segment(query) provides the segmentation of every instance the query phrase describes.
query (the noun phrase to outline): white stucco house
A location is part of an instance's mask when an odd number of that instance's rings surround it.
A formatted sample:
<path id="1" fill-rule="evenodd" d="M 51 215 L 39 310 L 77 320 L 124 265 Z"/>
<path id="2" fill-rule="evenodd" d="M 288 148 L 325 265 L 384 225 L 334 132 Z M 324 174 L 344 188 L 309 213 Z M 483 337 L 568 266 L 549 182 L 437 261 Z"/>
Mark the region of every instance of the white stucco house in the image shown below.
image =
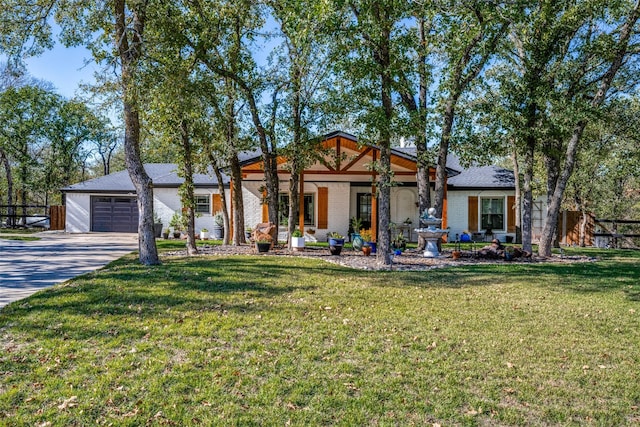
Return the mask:
<path id="1" fill-rule="evenodd" d="M 324 137 L 319 143 L 321 158 L 302 172 L 300 183 L 301 195 L 298 228 L 315 230 L 317 239 L 322 240 L 328 231 L 337 231 L 346 235 L 349 231 L 350 217 L 362 218 L 364 227 L 377 231 L 376 174 L 370 165 L 379 159 L 379 150 L 374 146 L 359 143 L 355 136 L 342 132 L 334 132 Z M 456 158 L 451 155 L 447 165 L 447 189 L 443 215 L 443 228 L 450 228 L 449 241 L 465 231 L 479 235 L 489 229 L 493 236 L 503 241 L 509 236 L 515 236 L 514 177 L 511 171 L 495 166 L 461 167 Z M 66 228 L 67 232 L 108 231 L 137 232 L 137 211 L 134 189 L 126 170 L 64 188 L 66 203 Z M 415 147 L 392 149 L 391 162 L 396 184 L 391 190 L 391 221 L 413 241 L 418 239 L 413 229 L 419 226 L 420 213 L 417 206 L 416 167 Z M 263 204 L 264 197 L 263 186 L 264 175 L 261 156 L 256 153 L 244 153 L 242 161 L 242 185 L 245 225 L 250 226 L 267 221 L 267 206 Z M 154 209 L 166 228 L 173 213 L 182 210 L 177 190 L 182 182 L 173 164 L 148 164 L 144 167 L 154 183 Z M 199 216 L 196 220 L 196 229 L 211 227 L 213 214 L 221 208 L 217 181 L 213 175 L 196 175 L 194 179 Z M 286 168 L 287 159 L 279 157 L 280 203 L 284 219 L 288 201 L 289 173 Z M 229 202 L 231 188 L 237 188 L 226 175 L 224 185 Z M 534 235 L 536 222 L 541 222 L 542 210 L 541 206 L 538 219 L 534 221 Z M 433 192 L 435 168 L 430 171 Z"/>

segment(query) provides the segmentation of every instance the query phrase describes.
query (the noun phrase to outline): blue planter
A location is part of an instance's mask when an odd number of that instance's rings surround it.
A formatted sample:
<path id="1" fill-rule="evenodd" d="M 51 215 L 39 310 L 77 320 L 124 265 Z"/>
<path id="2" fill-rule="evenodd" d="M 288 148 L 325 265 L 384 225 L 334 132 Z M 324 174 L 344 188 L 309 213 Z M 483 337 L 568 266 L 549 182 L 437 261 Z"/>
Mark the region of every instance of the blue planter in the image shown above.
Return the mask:
<path id="1" fill-rule="evenodd" d="M 360 236 L 359 234 L 355 234 L 353 238 L 352 239 L 352 245 L 354 250 L 358 251 L 362 250 L 362 248 L 364 245 L 364 241 Z"/>
<path id="2" fill-rule="evenodd" d="M 377 247 L 376 242 L 367 242 L 371 248 L 371 253 L 377 253 Z"/>
<path id="3" fill-rule="evenodd" d="M 333 238 L 329 238 L 329 246 L 344 246 L 344 238 L 342 239 Z"/>

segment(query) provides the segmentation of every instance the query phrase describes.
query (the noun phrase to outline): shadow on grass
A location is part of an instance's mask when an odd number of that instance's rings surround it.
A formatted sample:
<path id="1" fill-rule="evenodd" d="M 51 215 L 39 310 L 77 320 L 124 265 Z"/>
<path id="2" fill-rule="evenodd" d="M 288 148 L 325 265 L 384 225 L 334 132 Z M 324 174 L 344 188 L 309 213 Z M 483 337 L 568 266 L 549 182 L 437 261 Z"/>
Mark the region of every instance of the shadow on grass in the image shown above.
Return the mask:
<path id="1" fill-rule="evenodd" d="M 319 283 L 337 273 L 344 274 L 347 269 L 309 262 L 297 263 L 284 262 L 278 257 L 227 257 L 215 258 L 203 257 L 171 259 L 159 266 L 148 267 L 136 263 L 135 258 L 129 256 L 112 263 L 103 270 L 80 277 L 66 285 L 55 287 L 32 296 L 24 302 L 18 302 L 6 307 L 0 314 L 0 327 L 8 321 L 21 320 L 13 327 L 48 337 L 60 336 L 60 332 L 54 324 L 79 316 L 86 321 L 77 324 L 69 323 L 64 325 L 64 336 L 76 339 L 86 339 L 111 333 L 109 325 L 118 324 L 118 333 L 140 338 L 146 333 L 138 326 L 148 321 L 181 321 L 181 316 L 192 312 L 233 313 L 243 314 L 273 310 L 270 301 L 288 293 L 313 291 L 318 285 L 297 279 L 301 275 L 312 274 L 319 278 Z M 257 301 L 249 305 L 245 304 L 248 298 Z"/>
<path id="2" fill-rule="evenodd" d="M 412 272 L 386 272 L 372 277 L 373 281 L 381 286 L 397 286 L 444 287 L 459 288 L 471 286 L 490 286 L 502 281 L 517 282 L 533 286 L 540 286 L 580 293 L 607 292 L 622 291 L 631 301 L 640 301 L 640 251 L 603 251 L 592 250 L 586 252 L 587 256 L 601 258 L 595 262 L 539 263 L 504 263 L 473 265 Z M 574 252 L 585 253 L 584 250 Z"/>

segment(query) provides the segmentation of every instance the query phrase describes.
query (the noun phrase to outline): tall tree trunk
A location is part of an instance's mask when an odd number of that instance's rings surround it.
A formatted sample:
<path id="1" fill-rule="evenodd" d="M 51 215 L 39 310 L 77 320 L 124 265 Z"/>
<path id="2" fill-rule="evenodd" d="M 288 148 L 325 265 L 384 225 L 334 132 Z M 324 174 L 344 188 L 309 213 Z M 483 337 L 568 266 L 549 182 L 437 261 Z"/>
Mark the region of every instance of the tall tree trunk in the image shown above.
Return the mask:
<path id="1" fill-rule="evenodd" d="M 419 84 L 418 103 L 416 104 L 413 96 L 407 89 L 406 93 L 401 94 L 401 98 L 410 115 L 414 131 L 416 142 L 416 149 L 417 167 L 416 180 L 418 196 L 418 213 L 419 215 L 430 207 L 431 203 L 430 190 L 430 169 L 431 161 L 428 154 L 427 145 L 427 93 L 428 87 L 427 64 L 427 57 L 425 51 L 421 49 L 418 55 L 418 66 Z M 420 44 L 423 48 L 427 45 L 425 26 L 425 20 L 422 18 L 418 18 L 418 28 L 420 39 Z M 426 246 L 426 240 L 420 236 L 418 238 L 418 249 L 421 250 Z"/>
<path id="2" fill-rule="evenodd" d="M 539 256 L 551 256 L 552 243 L 565 189 L 573 171 L 577 155 L 579 144 L 587 124 L 586 120 L 580 120 L 575 127 L 566 149 L 564 166 L 559 176 L 548 208 L 544 227 L 539 247 Z M 637 1 L 619 32 L 619 39 L 617 47 L 614 51 L 609 68 L 602 78 L 597 91 L 591 102 L 591 108 L 598 108 L 603 103 L 615 76 L 623 64 L 628 51 L 630 38 L 634 31 L 634 27 L 640 16 L 640 1 Z"/>
<path id="3" fill-rule="evenodd" d="M 192 145 L 189 136 L 189 130 L 185 120 L 181 120 L 180 125 L 180 131 L 182 143 L 183 164 L 179 167 L 183 170 L 184 182 L 181 186 L 181 198 L 182 206 L 187 207 L 186 212 L 187 238 L 186 246 L 188 255 L 196 255 L 198 252 L 195 237 L 195 200 L 193 174 L 193 164 Z"/>
<path id="4" fill-rule="evenodd" d="M 300 70 L 296 62 L 296 57 L 290 53 L 290 59 L 293 69 L 291 78 L 293 99 L 291 108 L 293 115 L 292 119 L 293 129 L 293 148 L 289 189 L 288 235 L 288 243 L 289 249 L 292 249 L 292 241 L 291 236 L 298 223 L 300 214 L 300 199 L 304 190 L 299 188 L 300 180 L 300 172 L 302 168 L 300 158 L 302 149 L 301 120 L 301 81 Z M 301 232 L 304 230 L 304 224 L 300 224 Z"/>
<path id="5" fill-rule="evenodd" d="M 153 193 L 152 182 L 144 169 L 140 155 L 140 124 L 137 99 L 133 74 L 137 62 L 142 54 L 142 39 L 144 31 L 145 12 L 144 5 L 140 4 L 141 10 L 133 10 L 133 32 L 127 25 L 127 8 L 124 0 L 115 0 L 113 4 L 116 19 L 115 28 L 115 40 L 121 63 L 121 76 L 125 130 L 124 150 L 127 169 L 136 191 L 139 214 L 138 236 L 139 250 L 139 261 L 145 265 L 155 265 L 160 264 L 155 240 L 153 210 Z"/>
<path id="6" fill-rule="evenodd" d="M 213 170 L 218 182 L 218 190 L 220 197 L 222 207 L 222 211 L 224 226 L 223 244 L 227 246 L 230 242 L 230 218 L 229 213 L 227 207 L 227 203 L 225 190 L 224 186 L 223 177 L 220 167 L 216 158 L 211 150 L 208 150 L 209 160 Z"/>
<path id="7" fill-rule="evenodd" d="M 5 151 L 0 148 L 0 161 L 4 166 L 7 183 L 7 214 L 8 216 L 6 222 L 8 226 L 13 227 L 15 224 L 15 218 L 12 216 L 16 213 L 13 208 L 13 181 L 10 163 L 6 155 Z"/>
<path id="8" fill-rule="evenodd" d="M 522 242 L 523 250 L 532 254 L 532 224 L 533 202 L 533 194 L 532 187 L 534 172 L 534 159 L 535 139 L 529 136 L 524 155 L 524 168 L 522 194 L 523 199 L 522 218 Z"/>
<path id="9" fill-rule="evenodd" d="M 515 196 L 514 208 L 515 224 L 516 235 L 515 242 L 519 244 L 522 242 L 522 214 L 521 209 L 522 203 L 521 190 L 520 171 L 519 162 L 516 147 L 514 143 L 512 154 L 512 159 L 514 176 Z"/>
<path id="10" fill-rule="evenodd" d="M 243 195 L 243 189 L 241 168 L 237 153 L 234 148 L 230 157 L 230 169 L 233 185 L 233 195 L 232 202 L 234 207 L 233 212 L 233 238 L 232 240 L 234 245 L 239 245 L 246 242 L 244 231 L 245 229 Z"/>
<path id="11" fill-rule="evenodd" d="M 586 245 L 586 230 L 589 218 L 589 215 L 587 211 L 585 206 L 581 206 L 580 213 L 581 211 L 581 219 L 579 229 L 579 246 L 581 247 L 585 247 Z"/>
<path id="12" fill-rule="evenodd" d="M 451 137 L 455 112 L 455 107 L 458 97 L 453 93 L 447 101 L 445 107 L 443 122 L 442 132 L 440 140 L 438 154 L 436 170 L 435 191 L 435 202 L 434 207 L 436 211 L 435 217 L 442 218 L 443 212 L 445 191 L 446 179 L 446 163 L 448 154 L 449 142 Z"/>

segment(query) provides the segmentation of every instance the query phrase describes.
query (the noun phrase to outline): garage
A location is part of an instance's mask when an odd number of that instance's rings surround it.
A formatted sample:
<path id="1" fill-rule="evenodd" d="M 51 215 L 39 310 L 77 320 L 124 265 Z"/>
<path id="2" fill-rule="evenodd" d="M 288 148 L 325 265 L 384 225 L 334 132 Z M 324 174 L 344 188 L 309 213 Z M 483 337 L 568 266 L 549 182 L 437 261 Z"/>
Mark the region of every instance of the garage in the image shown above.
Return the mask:
<path id="1" fill-rule="evenodd" d="M 91 196 L 91 231 L 98 232 L 113 232 L 136 233 L 138 230 L 138 209 L 136 197 L 126 197 L 118 196 L 114 197 L 106 196 Z"/>

